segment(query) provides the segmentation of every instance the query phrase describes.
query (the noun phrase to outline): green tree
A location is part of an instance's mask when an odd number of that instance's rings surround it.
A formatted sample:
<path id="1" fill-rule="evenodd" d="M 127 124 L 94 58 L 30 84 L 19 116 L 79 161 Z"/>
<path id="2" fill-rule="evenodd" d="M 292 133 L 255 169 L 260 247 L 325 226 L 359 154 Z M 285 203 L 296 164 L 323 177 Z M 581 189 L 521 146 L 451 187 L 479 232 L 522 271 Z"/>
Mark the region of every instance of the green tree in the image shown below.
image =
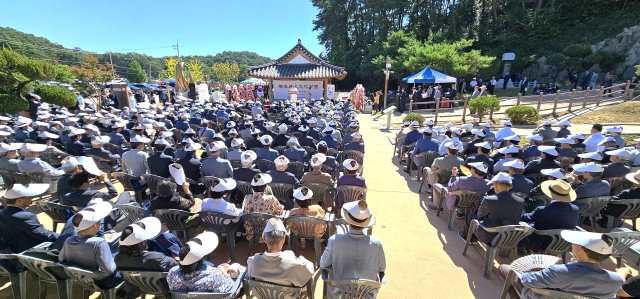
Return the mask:
<path id="1" fill-rule="evenodd" d="M 178 63 L 178 61 L 174 58 L 171 55 L 168 59 L 164 59 L 164 63 L 166 68 L 162 71 L 160 73 L 158 77 L 163 80 L 168 78 L 172 79 L 175 78 L 175 68 Z"/>
<path id="2" fill-rule="evenodd" d="M 192 75 L 195 81 L 204 81 L 204 66 L 198 59 L 194 58 L 190 58 L 188 62 L 185 63 L 185 65 Z"/>
<path id="3" fill-rule="evenodd" d="M 19 54 L 10 48 L 4 47 L 0 52 L 0 93 L 22 95 L 28 93 L 29 89 L 36 80 L 46 81 L 55 79 L 56 74 L 56 70 L 54 66 L 46 61 L 30 59 L 23 55 Z"/>
<path id="4" fill-rule="evenodd" d="M 23 55 L 19 54 L 10 48 L 3 47 L 0 51 L 0 112 L 7 113 L 16 113 L 24 110 L 28 107 L 28 103 L 22 96 L 30 91 L 35 81 L 38 80 L 46 81 L 54 79 L 56 75 L 56 70 L 54 66 L 46 61 L 30 59 Z"/>
<path id="5" fill-rule="evenodd" d="M 479 70 L 489 67 L 496 58 L 482 55 L 480 51 L 469 49 L 473 44 L 473 40 L 463 40 L 452 42 L 435 42 L 431 41 L 421 42 L 414 38 L 409 37 L 411 34 L 399 33 L 395 35 L 390 36 L 398 40 L 391 43 L 384 43 L 385 51 L 391 54 L 397 51 L 397 55 L 391 59 L 393 66 L 395 61 L 400 62 L 402 67 L 396 70 L 399 74 L 395 75 L 404 77 L 420 70 L 427 66 L 455 77 L 460 77 L 471 74 L 476 74 Z M 372 61 L 378 65 L 382 70 L 387 57 L 379 56 Z"/>
<path id="6" fill-rule="evenodd" d="M 40 96 L 43 101 L 52 104 L 58 105 L 62 107 L 74 107 L 77 101 L 76 97 L 73 92 L 70 91 L 63 87 L 52 85 L 36 85 L 34 92 Z"/>
<path id="7" fill-rule="evenodd" d="M 63 65 L 55 63 L 54 66 L 56 70 L 57 73 L 55 77 L 55 81 L 63 83 L 67 83 L 71 82 L 74 77 L 73 76 L 69 70 L 69 66 L 67 65 Z"/>
<path id="8" fill-rule="evenodd" d="M 81 65 L 77 65 L 70 67 L 70 72 L 79 80 L 74 82 L 73 87 L 90 95 L 95 94 L 102 94 L 106 83 L 116 78 L 117 76 L 113 69 L 114 69 L 115 65 L 109 63 L 99 64 L 98 59 L 88 54 L 84 58 L 85 64 Z M 101 108 L 102 103 L 99 100 L 98 104 L 98 108 Z"/>
<path id="9" fill-rule="evenodd" d="M 231 64 L 227 61 L 224 63 L 215 63 L 212 67 L 216 77 L 222 84 L 226 84 L 237 81 L 239 74 L 239 66 L 235 63 Z"/>
<path id="10" fill-rule="evenodd" d="M 488 96 L 481 96 L 469 101 L 469 110 L 478 117 L 481 123 L 484 117 L 494 111 L 498 111 L 500 108 L 500 100 L 494 96 L 490 95 Z"/>
<path id="11" fill-rule="evenodd" d="M 132 83 L 137 83 L 146 82 L 147 80 L 146 71 L 142 70 L 140 64 L 135 60 L 128 64 L 128 66 L 129 70 L 127 71 L 126 78 Z"/>

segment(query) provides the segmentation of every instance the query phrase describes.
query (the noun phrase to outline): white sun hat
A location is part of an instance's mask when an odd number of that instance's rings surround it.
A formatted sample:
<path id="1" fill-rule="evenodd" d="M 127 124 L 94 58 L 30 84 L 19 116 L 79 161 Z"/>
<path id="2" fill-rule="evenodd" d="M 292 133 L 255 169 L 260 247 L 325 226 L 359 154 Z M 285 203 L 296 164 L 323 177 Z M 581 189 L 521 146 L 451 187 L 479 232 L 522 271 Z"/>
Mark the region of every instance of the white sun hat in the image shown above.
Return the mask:
<path id="1" fill-rule="evenodd" d="M 542 141 L 543 139 L 543 137 L 539 135 L 528 135 L 530 136 L 526 136 L 525 138 L 531 140 L 538 141 Z"/>
<path id="2" fill-rule="evenodd" d="M 248 150 L 241 153 L 241 162 L 246 163 L 250 163 L 256 160 L 257 159 L 257 155 L 254 151 L 250 150 Z"/>
<path id="3" fill-rule="evenodd" d="M 218 236 L 213 232 L 205 232 L 200 234 L 190 241 L 184 245 L 189 245 L 190 250 L 184 258 L 180 262 L 181 265 L 190 265 L 195 263 L 202 259 L 205 256 L 209 254 L 215 250 L 219 243 Z"/>
<path id="4" fill-rule="evenodd" d="M 514 159 L 514 160 L 504 163 L 504 166 L 508 167 L 512 167 L 518 169 L 524 169 L 525 167 L 525 166 L 522 160 L 518 159 Z"/>
<path id="5" fill-rule="evenodd" d="M 42 194 L 46 192 L 49 188 L 51 184 L 37 184 L 33 183 L 28 185 L 18 184 L 14 184 L 12 188 L 6 191 L 3 198 L 10 199 L 15 199 L 25 197 L 34 197 Z"/>
<path id="6" fill-rule="evenodd" d="M 155 237 L 161 232 L 162 224 L 158 218 L 154 217 L 146 217 L 126 227 L 125 230 L 129 230 L 133 232 L 124 239 L 119 240 L 120 245 L 129 246 L 135 245 Z"/>
<path id="7" fill-rule="evenodd" d="M 252 180 L 251 183 L 252 186 L 263 186 L 271 182 L 272 181 L 272 177 L 268 174 L 264 173 L 259 173 L 261 174 L 256 174 Z"/>
<path id="8" fill-rule="evenodd" d="M 538 146 L 538 150 L 547 154 L 555 156 L 558 156 L 559 154 L 557 151 L 555 146 Z"/>
<path id="9" fill-rule="evenodd" d="M 556 168 L 554 169 L 545 169 L 541 170 L 541 173 L 545 175 L 551 176 L 558 179 L 566 179 L 566 176 L 562 173 L 561 168 Z"/>
<path id="10" fill-rule="evenodd" d="M 592 172 L 596 173 L 605 171 L 604 170 L 604 168 L 599 164 L 594 163 L 596 162 L 591 162 L 589 163 L 585 163 L 575 164 L 571 167 L 575 170 L 573 171 L 584 172 Z"/>
<path id="11" fill-rule="evenodd" d="M 604 240 L 602 233 L 588 232 L 577 231 L 567 230 L 563 230 L 561 233 L 562 238 L 568 242 L 574 244 L 582 246 L 590 250 L 600 254 L 607 255 L 611 254 L 613 251 L 613 246 Z"/>
<path id="12" fill-rule="evenodd" d="M 350 159 L 346 159 L 343 163 L 343 167 L 346 169 L 351 171 L 358 170 L 360 165 L 359 164 L 356 160 Z"/>
<path id="13" fill-rule="evenodd" d="M 613 156 L 630 157 L 631 153 L 625 149 L 623 148 L 621 149 L 619 149 L 605 152 L 606 156 L 607 155 Z"/>
<path id="14" fill-rule="evenodd" d="M 293 195 L 293 197 L 297 200 L 302 200 L 302 201 L 311 199 L 313 197 L 313 193 L 312 190 L 307 187 L 304 186 L 294 190 Z"/>
<path id="15" fill-rule="evenodd" d="M 131 137 L 131 142 L 134 143 L 142 143 L 147 144 L 145 143 L 150 143 L 151 140 L 148 138 L 142 137 L 141 135 L 137 135 L 132 138 Z"/>
<path id="16" fill-rule="evenodd" d="M 287 230 L 281 219 L 277 218 L 278 217 L 273 217 L 267 221 L 267 223 L 263 231 L 263 234 L 268 233 L 274 231 L 281 231 L 286 233 L 288 231 Z"/>
<path id="17" fill-rule="evenodd" d="M 47 149 L 47 145 L 45 144 L 25 143 L 25 145 L 24 143 L 20 149 L 21 154 L 22 153 L 35 152 L 41 152 Z"/>
<path id="18" fill-rule="evenodd" d="M 366 202 L 362 200 L 358 200 L 353 202 L 345 203 L 341 211 L 341 215 L 346 222 L 352 225 L 360 227 L 369 227 L 375 223 L 375 218 L 371 210 Z"/>
<path id="19" fill-rule="evenodd" d="M 210 190 L 214 192 L 219 192 L 230 191 L 236 188 L 237 184 L 235 180 L 230 178 L 222 179 L 224 178 L 216 178 L 212 183 Z"/>
<path id="20" fill-rule="evenodd" d="M 288 165 L 289 161 L 290 162 L 288 158 L 283 155 L 281 155 L 274 160 L 275 165 L 280 166 Z"/>
<path id="21" fill-rule="evenodd" d="M 491 185 L 494 182 L 506 182 L 510 184 L 512 184 L 512 180 L 511 176 L 507 173 L 503 172 L 499 172 L 501 173 L 496 174 L 487 185 Z"/>
<path id="22" fill-rule="evenodd" d="M 74 224 L 74 231 L 79 232 L 87 229 L 93 225 L 99 222 L 104 218 L 112 212 L 113 206 L 109 201 L 103 201 L 99 202 L 87 207 L 78 213 L 78 214 L 82 215 L 82 219 L 76 227 Z"/>

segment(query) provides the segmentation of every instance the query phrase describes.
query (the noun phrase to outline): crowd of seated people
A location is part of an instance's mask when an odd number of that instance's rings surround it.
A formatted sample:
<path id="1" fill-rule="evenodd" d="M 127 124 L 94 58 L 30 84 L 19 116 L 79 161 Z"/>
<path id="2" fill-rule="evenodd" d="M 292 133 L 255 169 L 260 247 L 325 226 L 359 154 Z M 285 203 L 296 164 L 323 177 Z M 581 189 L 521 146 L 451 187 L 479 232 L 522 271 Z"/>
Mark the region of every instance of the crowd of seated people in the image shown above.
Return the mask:
<path id="1" fill-rule="evenodd" d="M 355 107 L 349 102 L 322 100 L 276 101 L 264 112 L 259 101 L 227 102 L 218 99 L 206 104 L 184 101 L 180 104 L 152 105 L 147 109 L 86 106 L 83 110 L 73 111 L 53 105 L 42 104 L 37 112 L 36 121 L 20 116 L 1 116 L 0 169 L 18 173 L 41 173 L 54 179 L 51 184 L 13 184 L 3 196 L 6 206 L 0 213 L 0 249 L 2 253 L 20 254 L 45 242 L 58 263 L 91 271 L 103 278 L 93 280 L 102 289 L 118 288 L 117 297 L 135 298 L 141 291 L 125 278 L 121 271 L 146 271 L 169 272 L 166 278 L 159 282 L 166 297 L 172 292 L 198 292 L 221 293 L 230 292 L 241 273 L 246 272 L 244 279 L 259 280 L 285 286 L 306 287 L 314 273 L 314 263 L 283 249 L 287 233 L 297 234 L 300 228 L 287 221 L 287 217 L 314 217 L 326 222 L 315 227 L 314 238 L 323 238 L 331 219 L 344 219 L 348 229 L 343 235 L 331 235 L 318 266 L 328 272 L 330 279 L 381 279 L 387 266 L 380 239 L 365 233 L 376 221 L 363 193 L 353 199 L 339 192 L 328 200 L 317 200 L 308 184 L 321 184 L 330 189 L 346 186 L 367 187 L 362 174 L 365 143 L 361 135 Z M 236 217 L 234 223 L 241 221 L 243 215 L 259 213 L 272 215 L 261 233 L 268 250 L 247 259 L 247 268 L 237 264 L 213 266 L 207 259 L 220 242 L 235 242 L 243 235 L 251 240 L 257 232 L 245 221 L 234 238 L 206 231 L 188 240 L 163 231 L 158 211 L 168 209 L 191 212 L 197 216 L 181 219 L 185 224 L 197 222 L 198 212 L 214 212 Z M 53 202 L 62 205 L 68 220 L 59 234 L 44 227 L 33 213 L 27 211 L 34 198 L 43 196 L 53 184 L 57 190 Z M 147 209 L 149 215 L 133 223 L 118 209 L 123 204 Z M 271 187 L 272 183 L 293 185 L 287 198 L 277 198 Z M 113 181 L 127 180 L 138 196 L 116 190 Z M 2 260 L 0 265 L 13 272 L 23 269 L 19 262 Z M 162 178 L 151 188 L 143 175 L 152 175 Z M 249 185 L 251 190 L 246 195 L 238 188 L 239 184 Z M 309 239 L 300 238 L 300 249 L 307 249 Z M 341 154 L 345 149 L 357 153 L 353 159 Z M 272 166 L 262 172 L 257 164 L 267 162 Z M 121 172 L 129 175 L 111 179 L 108 174 Z M 330 298 L 339 298 L 339 290 L 330 289 Z M 357 255 L 366 264 L 353 263 Z M 246 114 L 246 109 L 263 113 Z"/>

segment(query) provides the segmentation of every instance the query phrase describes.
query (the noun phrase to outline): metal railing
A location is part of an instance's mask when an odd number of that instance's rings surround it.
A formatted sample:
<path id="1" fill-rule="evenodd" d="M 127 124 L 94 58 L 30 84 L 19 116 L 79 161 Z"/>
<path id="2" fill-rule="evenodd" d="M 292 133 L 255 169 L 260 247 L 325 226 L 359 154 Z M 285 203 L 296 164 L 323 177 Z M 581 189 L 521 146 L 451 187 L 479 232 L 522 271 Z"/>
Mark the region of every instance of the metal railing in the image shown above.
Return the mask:
<path id="1" fill-rule="evenodd" d="M 488 119 L 493 119 L 493 115 L 504 115 L 506 110 L 511 107 L 519 105 L 523 105 L 535 107 L 541 115 L 550 114 L 587 108 L 605 106 L 636 99 L 640 97 L 633 98 L 633 90 L 640 85 L 639 83 L 632 83 L 628 81 L 624 83 L 607 87 L 601 86 L 599 89 L 578 91 L 574 89 L 570 92 L 547 94 L 542 93 L 525 96 L 519 93 L 515 102 L 500 103 L 500 111 L 491 111 Z M 409 105 L 409 113 L 416 112 L 420 113 L 427 112 L 434 112 L 434 123 L 441 119 L 462 118 L 462 122 L 466 122 L 466 116 L 473 117 L 468 108 L 468 103 L 471 99 L 467 98 L 458 100 L 453 100 L 445 99 L 437 101 L 417 102 L 410 100 Z M 426 105 L 432 105 L 427 107 L 432 108 L 414 109 L 414 107 L 423 107 Z M 615 93 L 618 96 L 611 96 Z M 454 107 L 457 103 L 459 107 Z M 463 109 L 460 114 L 459 109 Z"/>

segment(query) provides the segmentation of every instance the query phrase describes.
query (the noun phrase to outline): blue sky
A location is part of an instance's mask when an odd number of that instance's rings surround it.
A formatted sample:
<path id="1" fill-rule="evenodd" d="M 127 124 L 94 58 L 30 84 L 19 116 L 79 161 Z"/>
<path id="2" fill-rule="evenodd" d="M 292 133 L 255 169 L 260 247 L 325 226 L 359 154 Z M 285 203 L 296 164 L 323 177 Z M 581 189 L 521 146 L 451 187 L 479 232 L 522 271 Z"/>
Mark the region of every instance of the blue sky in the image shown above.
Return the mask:
<path id="1" fill-rule="evenodd" d="M 278 58 L 292 48 L 299 38 L 310 51 L 318 55 L 325 49 L 317 41 L 318 32 L 312 31 L 317 10 L 309 0 L 243 0 L 139 1 L 135 0 L 87 1 L 58 0 L 54 1 L 21 0 L 4 2 L 0 11 L 0 25 L 45 38 L 69 48 L 79 47 L 84 50 L 102 53 L 108 50 L 115 52 L 136 52 L 154 56 L 177 55 L 172 47 L 179 39 L 181 55 L 212 55 L 224 51 L 252 51 L 264 56 Z"/>

